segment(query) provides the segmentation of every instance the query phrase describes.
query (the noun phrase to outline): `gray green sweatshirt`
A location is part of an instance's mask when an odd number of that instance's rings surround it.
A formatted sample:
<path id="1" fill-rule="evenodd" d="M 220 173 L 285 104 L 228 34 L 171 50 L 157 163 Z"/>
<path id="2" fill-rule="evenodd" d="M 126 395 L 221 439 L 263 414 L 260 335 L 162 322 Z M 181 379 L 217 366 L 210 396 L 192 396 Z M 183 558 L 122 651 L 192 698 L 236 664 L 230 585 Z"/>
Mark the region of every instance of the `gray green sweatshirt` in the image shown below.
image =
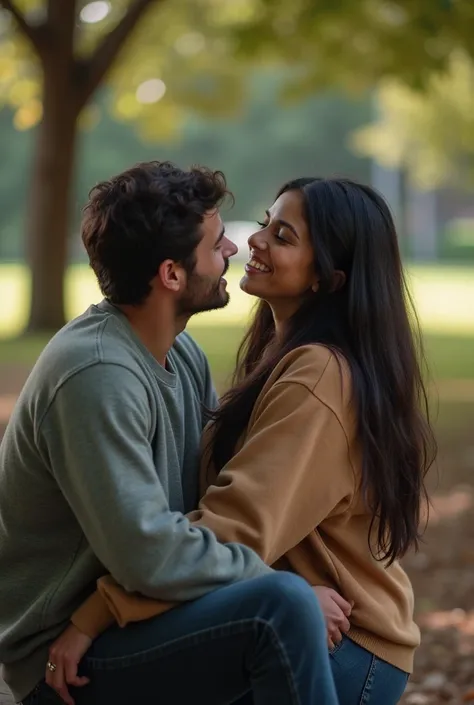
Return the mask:
<path id="1" fill-rule="evenodd" d="M 198 498 L 198 454 L 203 421 L 202 405 L 213 406 L 216 401 L 205 356 L 188 334 L 180 334 L 168 356 L 165 370 L 141 343 L 122 314 L 105 300 L 63 328 L 45 348 L 20 394 L 0 448 L 0 658 L 2 674 L 17 700 L 23 699 L 43 676 L 50 642 L 64 629 L 72 613 L 94 588 L 97 578 L 109 571 L 126 589 L 164 600 L 190 600 L 231 582 L 256 576 L 270 571 L 250 549 L 238 544 L 220 544 L 208 529 L 192 527 L 182 514 L 194 508 Z"/>

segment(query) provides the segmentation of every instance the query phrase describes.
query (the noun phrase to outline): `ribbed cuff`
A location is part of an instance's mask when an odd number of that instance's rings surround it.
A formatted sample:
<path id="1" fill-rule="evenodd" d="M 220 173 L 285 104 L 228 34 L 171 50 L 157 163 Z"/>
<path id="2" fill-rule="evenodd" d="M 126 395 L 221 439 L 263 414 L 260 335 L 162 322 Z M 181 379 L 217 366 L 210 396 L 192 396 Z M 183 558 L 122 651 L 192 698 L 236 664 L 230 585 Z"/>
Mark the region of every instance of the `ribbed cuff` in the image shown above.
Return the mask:
<path id="1" fill-rule="evenodd" d="M 96 638 L 115 622 L 114 616 L 99 591 L 95 591 L 72 615 L 71 622 L 82 632 L 92 639 Z"/>

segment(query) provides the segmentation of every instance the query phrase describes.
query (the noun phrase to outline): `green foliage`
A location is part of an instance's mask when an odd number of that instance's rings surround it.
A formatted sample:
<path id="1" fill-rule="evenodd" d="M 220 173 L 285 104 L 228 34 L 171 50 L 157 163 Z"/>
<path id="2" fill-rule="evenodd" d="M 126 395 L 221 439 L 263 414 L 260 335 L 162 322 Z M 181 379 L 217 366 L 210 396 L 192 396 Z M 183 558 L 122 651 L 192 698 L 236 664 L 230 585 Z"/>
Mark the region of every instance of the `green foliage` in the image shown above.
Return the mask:
<path id="1" fill-rule="evenodd" d="M 24 206 L 28 185 L 27 171 L 33 136 L 32 132 L 26 133 L 15 133 L 11 124 L 11 114 L 6 110 L 0 112 L 0 258 L 18 258 L 24 254 L 23 240 L 19 236 L 23 228 Z"/>
<path id="2" fill-rule="evenodd" d="M 444 259 L 453 261 L 468 262 L 474 262 L 474 219 L 466 218 L 458 218 L 450 223 L 446 231 L 446 235 L 442 244 L 442 255 Z"/>
<path id="3" fill-rule="evenodd" d="M 225 38 L 226 19 L 213 12 L 213 1 L 175 0 L 171 2 L 150 0 L 148 9 L 136 31 L 132 33 L 118 57 L 107 79 L 113 95 L 112 108 L 114 116 L 127 121 L 137 121 L 142 135 L 151 138 L 171 137 L 180 128 L 183 108 L 225 116 L 232 114 L 241 103 L 244 71 L 242 64 L 234 59 L 230 43 Z M 0 28 L 0 94 L 2 102 L 14 109 L 14 124 L 18 130 L 30 129 L 41 120 L 41 73 L 36 55 L 22 33 L 17 31 L 14 19 L 3 10 Z M 116 0 L 110 4 L 110 12 L 103 20 L 90 24 L 81 22 L 80 11 L 85 2 L 77 2 L 77 28 L 74 39 L 74 52 L 78 65 L 90 57 L 103 40 L 120 21 L 132 3 Z M 45 13 L 47 3 L 35 0 L 26 0 L 21 3 L 17 1 L 17 5 L 31 24 Z M 142 101 L 137 96 L 137 90 L 147 82 L 159 79 L 166 88 L 162 96 L 144 93 Z M 99 111 L 86 108 L 82 120 L 83 125 L 94 124 Z M 240 0 L 233 0 L 234 11 L 246 4 Z M 228 20 L 236 21 L 234 15 Z"/>
<path id="4" fill-rule="evenodd" d="M 160 144 L 178 139 L 183 130 L 207 148 L 198 154 L 221 154 L 223 141 L 229 141 L 229 131 L 218 124 L 213 135 L 198 118 L 234 119 L 232 126 L 238 142 L 258 120 L 266 120 L 270 137 L 283 151 L 291 145 L 298 167 L 307 145 L 296 142 L 297 122 L 306 120 L 307 112 L 283 113 L 289 122 L 280 121 L 277 106 L 269 115 L 267 94 L 290 105 L 324 87 L 339 84 L 358 96 L 384 77 L 380 92 L 382 115 L 378 123 L 356 133 L 354 143 L 359 151 L 389 165 L 404 165 L 418 182 L 431 185 L 472 176 L 472 154 L 474 147 L 472 73 L 474 4 L 466 0 L 294 0 L 289 4 L 287 0 L 150 0 L 147 10 L 108 74 L 108 102 L 96 98 L 84 108 L 78 124 L 86 130 L 94 130 L 108 106 L 114 119 L 136 126 L 140 138 Z M 41 118 L 41 74 L 37 57 L 11 15 L 5 11 L 0 15 L 0 103 L 11 108 L 16 129 L 30 130 Z M 76 60 L 86 60 L 120 21 L 133 0 L 114 0 L 106 17 L 95 23 L 82 22 L 80 13 L 87 1 L 77 0 Z M 44 16 L 48 0 L 16 0 L 28 23 L 37 24 Z M 257 91 L 247 78 L 254 67 L 285 66 L 267 87 L 261 80 Z M 267 180 L 274 158 L 265 153 L 256 174 Z M 317 124 L 311 139 L 313 145 L 328 138 L 317 131 Z M 252 157 L 255 145 L 248 145 L 247 157 Z M 253 90 L 251 106 L 248 110 L 249 89 Z M 231 148 L 230 164 L 237 156 Z M 335 171 L 341 170 L 336 158 Z"/>
<path id="5" fill-rule="evenodd" d="M 304 174 L 327 175 L 336 173 L 369 180 L 369 166 L 367 160 L 354 156 L 347 147 L 347 139 L 351 131 L 367 122 L 370 114 L 370 100 L 351 100 L 335 92 L 326 92 L 295 105 L 280 108 L 276 97 L 285 78 L 272 71 L 262 71 L 253 78 L 246 90 L 248 96 L 238 117 L 231 119 L 201 118 L 189 113 L 185 115 L 183 128 L 178 140 L 143 141 L 128 123 L 117 122 L 110 117 L 108 107 L 111 98 L 105 93 L 98 97 L 96 107 L 103 117 L 90 129 L 81 134 L 75 195 L 73 201 L 73 232 L 71 256 L 74 260 L 83 256 L 83 249 L 76 234 L 81 209 L 91 185 L 139 161 L 156 158 L 173 160 L 179 164 L 202 163 L 224 170 L 237 201 L 228 218 L 246 220 L 261 217 L 263 208 L 268 206 L 278 187 L 291 177 Z M 5 110 L 0 115 L 0 258 L 16 259 L 23 254 L 22 230 L 28 184 L 28 158 L 35 131 L 15 132 L 11 125 L 11 114 Z"/>
<path id="6" fill-rule="evenodd" d="M 182 121 L 182 109 L 226 117 L 234 115 L 242 105 L 246 87 L 245 77 L 255 65 L 281 65 L 293 68 L 281 92 L 283 100 L 292 101 L 319 88 L 341 83 L 350 91 L 364 91 L 382 76 L 395 76 L 413 85 L 425 84 L 433 71 L 446 67 L 453 50 L 462 48 L 472 56 L 473 48 L 474 4 L 467 0 L 321 0 L 231 0 L 149 0 L 148 8 L 107 77 L 113 96 L 112 106 L 114 117 L 136 122 L 143 137 L 160 139 L 175 134 Z M 0 97 L 14 109 L 14 121 L 17 129 L 29 129 L 41 118 L 41 76 L 36 58 L 24 36 L 17 31 L 14 19 L 4 11 L 0 24 Z M 132 5 L 131 0 L 113 0 L 108 15 L 99 22 L 87 24 L 80 20 L 80 11 L 86 2 L 82 0 L 77 5 L 77 29 L 75 35 L 75 53 L 79 60 L 87 59 Z M 162 97 L 150 103 L 137 101 L 137 88 L 154 78 L 163 81 L 167 89 Z M 17 0 L 18 5 L 32 25 L 44 16 L 47 0 Z M 87 110 L 82 121 L 93 125 L 99 112 Z"/>
<path id="7" fill-rule="evenodd" d="M 380 110 L 379 117 L 374 123 L 357 131 L 353 139 L 353 144 L 359 153 L 373 157 L 386 166 L 405 168 L 410 176 L 421 187 L 430 188 L 446 185 L 451 187 L 455 185 L 466 186 L 466 182 L 474 186 L 474 62 L 466 53 L 456 52 L 451 56 L 448 73 L 431 77 L 424 93 L 415 91 L 397 80 L 385 81 L 378 91 Z"/>
<path id="8" fill-rule="evenodd" d="M 292 86 L 292 93 L 340 81 L 350 89 L 370 86 L 382 76 L 396 76 L 416 87 L 425 84 L 432 72 L 445 67 L 453 50 L 463 48 L 472 55 L 473 51 L 472 35 L 474 20 L 474 5 L 468 0 L 320 0 L 316 3 L 311 0 L 261 0 L 259 13 L 250 20 L 240 34 L 245 51 L 261 57 L 272 56 L 302 67 L 301 74 L 296 86 Z"/>
<path id="9" fill-rule="evenodd" d="M 171 139 L 180 133 L 187 113 L 229 118 L 243 112 L 249 73 L 264 67 L 284 67 L 287 80 L 279 90 L 280 98 L 289 103 L 324 87 L 340 84 L 358 94 L 372 87 L 377 80 L 395 76 L 411 86 L 430 87 L 432 74 L 446 69 L 454 50 L 473 56 L 474 5 L 468 0 L 330 0 L 219 0 L 121 0 L 93 2 L 77 0 L 0 0 L 0 99 L 14 111 L 14 126 L 25 131 L 40 123 L 34 162 L 34 179 L 29 208 L 28 239 L 32 270 L 30 332 L 63 325 L 63 288 L 71 181 L 78 126 L 94 127 L 102 112 L 94 101 L 107 78 L 114 117 L 135 124 L 144 139 Z M 90 17 L 97 8 L 106 10 L 101 16 Z M 49 257 L 48 245 L 55 256 Z"/>

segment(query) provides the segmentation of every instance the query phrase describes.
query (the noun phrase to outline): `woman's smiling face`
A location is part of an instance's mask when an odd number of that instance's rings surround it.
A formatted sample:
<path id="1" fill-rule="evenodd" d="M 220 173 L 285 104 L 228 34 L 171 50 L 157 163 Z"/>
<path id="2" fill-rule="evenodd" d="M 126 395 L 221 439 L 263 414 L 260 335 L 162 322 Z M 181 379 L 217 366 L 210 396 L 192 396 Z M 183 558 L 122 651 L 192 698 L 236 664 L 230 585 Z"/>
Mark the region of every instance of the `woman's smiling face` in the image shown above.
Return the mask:
<path id="1" fill-rule="evenodd" d="M 317 277 L 315 269 L 315 259 L 308 226 L 304 213 L 303 195 L 298 191 L 292 190 L 281 194 L 266 214 L 266 218 L 261 224 L 261 229 L 249 238 L 250 258 L 245 267 L 245 274 L 240 283 L 241 289 L 250 295 L 263 299 L 273 306 L 283 307 L 288 311 L 288 315 L 292 315 L 311 291 L 317 291 Z"/>

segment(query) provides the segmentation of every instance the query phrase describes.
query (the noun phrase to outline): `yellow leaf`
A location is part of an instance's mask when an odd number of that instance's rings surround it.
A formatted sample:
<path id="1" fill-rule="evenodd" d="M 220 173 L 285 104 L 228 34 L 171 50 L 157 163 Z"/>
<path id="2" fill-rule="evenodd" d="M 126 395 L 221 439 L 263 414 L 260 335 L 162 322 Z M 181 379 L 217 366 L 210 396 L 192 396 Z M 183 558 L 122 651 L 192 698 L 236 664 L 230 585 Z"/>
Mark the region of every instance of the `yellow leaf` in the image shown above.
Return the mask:
<path id="1" fill-rule="evenodd" d="M 24 131 L 32 128 L 41 120 L 42 114 L 42 105 L 39 100 L 33 99 L 28 103 L 20 107 L 16 112 L 13 119 L 13 123 L 16 129 L 20 131 Z"/>
<path id="2" fill-rule="evenodd" d="M 135 118 L 140 114 L 142 107 L 136 98 L 136 94 L 128 92 L 121 95 L 119 95 L 113 107 L 113 111 L 116 117 L 120 120 L 131 120 Z"/>
<path id="3" fill-rule="evenodd" d="M 99 122 L 101 117 L 100 110 L 96 104 L 90 104 L 85 107 L 82 111 L 79 117 L 78 122 L 79 128 L 85 130 L 90 130 L 94 129 Z"/>
<path id="4" fill-rule="evenodd" d="M 9 98 L 10 102 L 13 106 L 18 107 L 28 103 L 34 99 L 36 99 L 39 91 L 38 88 L 38 83 L 32 80 L 23 78 L 16 81 L 11 87 L 9 93 Z"/>

